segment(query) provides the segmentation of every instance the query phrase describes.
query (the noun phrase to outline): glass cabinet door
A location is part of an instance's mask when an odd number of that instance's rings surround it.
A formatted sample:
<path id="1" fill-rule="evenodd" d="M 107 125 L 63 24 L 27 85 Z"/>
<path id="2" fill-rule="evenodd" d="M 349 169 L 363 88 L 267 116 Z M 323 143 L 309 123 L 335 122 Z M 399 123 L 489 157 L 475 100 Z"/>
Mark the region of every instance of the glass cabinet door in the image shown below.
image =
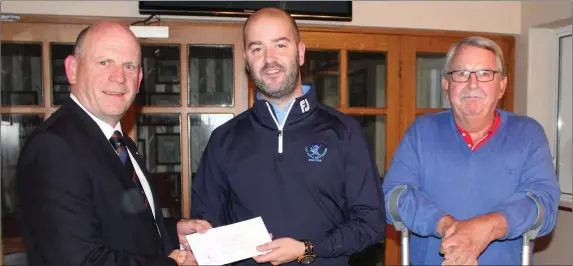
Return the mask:
<path id="1" fill-rule="evenodd" d="M 416 96 L 415 94 L 416 101 L 416 108 L 449 108 L 450 105 L 442 89 L 441 82 L 442 75 L 444 74 L 445 54 L 435 53 L 416 53 Z"/>
<path id="2" fill-rule="evenodd" d="M 189 79 L 188 89 L 189 93 L 188 98 L 189 100 L 188 105 L 191 107 L 206 106 L 217 106 L 222 107 L 233 106 L 234 102 L 234 70 L 233 47 L 226 45 L 189 45 L 188 49 L 189 55 L 189 71 L 188 75 Z"/>
<path id="3" fill-rule="evenodd" d="M 180 81 L 181 77 L 180 68 L 180 50 L 178 45 L 164 45 L 142 44 L 142 56 L 143 76 L 140 88 L 140 92 L 137 95 L 136 101 L 139 106 L 181 106 L 180 96 L 181 90 Z"/>
<path id="4" fill-rule="evenodd" d="M 157 193 L 156 197 L 158 202 L 154 203 L 161 208 L 164 217 L 182 217 L 181 208 L 182 199 L 181 192 L 181 175 L 180 114 L 141 114 L 137 116 L 137 134 L 136 143 L 139 153 L 146 163 L 147 168 L 151 174 L 151 179 Z"/>
<path id="5" fill-rule="evenodd" d="M 68 99 L 71 92 L 71 86 L 67 78 L 65 70 L 65 60 L 68 56 L 72 54 L 74 45 L 72 44 L 56 44 L 52 43 L 50 46 L 51 67 L 52 81 L 51 79 L 52 87 L 52 105 L 57 106 L 61 105 L 67 99 Z"/>
<path id="6" fill-rule="evenodd" d="M 1 56 L 1 72 L 0 83 L 1 81 L 0 104 L 3 106 L 36 106 L 43 105 L 44 98 L 43 91 L 42 54 L 42 48 L 41 43 L 7 42 L 2 41 L 0 50 Z"/>

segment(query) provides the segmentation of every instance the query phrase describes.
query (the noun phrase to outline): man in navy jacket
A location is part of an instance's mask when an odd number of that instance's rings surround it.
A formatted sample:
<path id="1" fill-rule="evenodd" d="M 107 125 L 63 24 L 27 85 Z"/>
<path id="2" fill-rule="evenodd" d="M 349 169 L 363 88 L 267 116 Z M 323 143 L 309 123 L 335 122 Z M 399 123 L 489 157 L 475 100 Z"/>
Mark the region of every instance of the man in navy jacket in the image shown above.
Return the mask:
<path id="1" fill-rule="evenodd" d="M 254 13 L 245 24 L 243 33 L 247 68 L 256 84 L 259 92 L 253 107 L 215 130 L 212 134 L 202 158 L 192 190 L 192 217 L 208 220 L 214 227 L 242 221 L 260 216 L 275 240 L 259 247 L 259 251 L 271 251 L 263 255 L 239 262 L 240 265 L 259 265 L 256 263 L 286 264 L 341 265 L 348 264 L 348 257 L 383 239 L 385 231 L 385 214 L 380 177 L 360 126 L 354 119 L 318 102 L 312 87 L 302 86 L 299 68 L 304 62 L 305 45 L 300 41 L 296 22 L 282 10 L 266 8 Z"/>

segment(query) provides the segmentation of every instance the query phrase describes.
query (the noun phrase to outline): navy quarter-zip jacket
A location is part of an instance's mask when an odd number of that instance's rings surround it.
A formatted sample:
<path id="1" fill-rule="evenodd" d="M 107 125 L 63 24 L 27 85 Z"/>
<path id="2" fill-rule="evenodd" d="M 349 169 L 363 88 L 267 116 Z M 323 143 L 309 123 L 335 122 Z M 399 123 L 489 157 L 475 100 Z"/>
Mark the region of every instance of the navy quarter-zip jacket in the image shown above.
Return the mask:
<path id="1" fill-rule="evenodd" d="M 297 240 L 308 239 L 313 243 L 317 258 L 312 265 L 347 265 L 349 256 L 383 240 L 385 231 L 385 210 L 380 177 L 361 127 L 355 119 L 327 106 L 317 102 L 314 89 L 310 89 L 306 94 L 298 98 L 290 105 L 285 118 L 284 129 L 280 127 L 270 103 L 264 100 L 257 99 L 253 107 L 214 130 L 203 154 L 192 188 L 192 203 L 191 214 L 193 218 L 207 220 L 215 227 L 242 221 L 260 216 L 274 239 L 289 237 Z M 252 258 L 236 263 L 240 265 L 258 265 Z M 287 265 L 299 265 L 296 260 Z"/>

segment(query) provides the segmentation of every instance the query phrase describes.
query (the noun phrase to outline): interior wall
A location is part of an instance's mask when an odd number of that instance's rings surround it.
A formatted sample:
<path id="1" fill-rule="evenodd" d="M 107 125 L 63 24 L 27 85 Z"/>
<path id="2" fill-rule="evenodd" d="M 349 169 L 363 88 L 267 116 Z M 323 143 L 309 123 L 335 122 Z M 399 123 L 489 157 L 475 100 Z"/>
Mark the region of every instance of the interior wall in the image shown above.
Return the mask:
<path id="1" fill-rule="evenodd" d="M 534 250 L 534 256 L 532 262 L 536 265 L 573 265 L 573 256 L 571 252 L 573 244 L 573 238 L 572 223 L 573 219 L 571 211 L 559 210 L 555 231 L 554 229 L 553 234 L 535 241 Z"/>
<path id="2" fill-rule="evenodd" d="M 515 110 L 517 113 L 530 115 L 539 120 L 546 129 L 550 127 L 547 125 L 549 117 L 544 117 L 543 114 L 547 113 L 546 106 L 550 106 L 554 103 L 547 101 L 552 101 L 544 97 L 545 91 L 541 88 L 532 88 L 528 87 L 528 70 L 530 65 L 529 60 L 529 31 L 534 27 L 560 20 L 570 18 L 572 13 L 572 2 L 569 0 L 545 0 L 541 1 L 523 1 L 521 4 L 521 34 L 516 37 L 516 41 L 515 56 L 516 60 L 515 65 Z M 542 101 L 538 101 L 541 96 Z"/>
<path id="3" fill-rule="evenodd" d="M 521 8 L 521 34 L 516 38 L 515 89 L 515 112 L 533 117 L 543 125 L 550 143 L 554 143 L 554 130 L 553 126 L 554 120 L 553 107 L 555 103 L 554 87 L 550 86 L 555 78 L 554 57 L 555 48 L 547 40 L 554 35 L 551 29 L 563 23 L 571 23 L 572 10 L 573 6 L 570 0 L 545 0 L 543 1 L 523 1 Z M 573 246 L 572 219 L 571 211 L 560 210 L 558 216 L 556 227 L 552 234 L 546 237 L 536 240 L 534 258 L 533 262 L 537 265 L 573 265 L 571 250 Z"/>
<path id="4" fill-rule="evenodd" d="M 447 30 L 460 31 L 470 31 L 509 34 L 519 34 L 521 29 L 520 20 L 521 14 L 519 1 L 384 1 L 353 1 L 353 22 L 334 22 L 300 21 L 301 24 L 318 24 L 375 27 Z M 73 1 L 0 1 L 2 14 L 41 14 L 83 16 L 127 17 L 141 18 L 146 16 L 139 15 L 138 8 L 138 1 L 86 1 L 77 0 Z M 244 21 L 244 18 L 191 17 L 160 16 L 164 18 L 199 20 Z M 483 14 L 487 14 L 488 19 L 483 19 Z"/>

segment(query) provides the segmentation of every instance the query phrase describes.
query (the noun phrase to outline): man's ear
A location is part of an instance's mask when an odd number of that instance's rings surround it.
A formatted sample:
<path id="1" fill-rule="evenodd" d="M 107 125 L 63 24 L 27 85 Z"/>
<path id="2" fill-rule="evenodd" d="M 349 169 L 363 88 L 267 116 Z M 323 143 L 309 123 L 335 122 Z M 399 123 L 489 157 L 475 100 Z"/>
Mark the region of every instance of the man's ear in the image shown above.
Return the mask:
<path id="1" fill-rule="evenodd" d="M 299 42 L 298 47 L 299 60 L 299 64 L 301 67 L 304 63 L 305 55 L 305 44 L 303 42 Z"/>
<path id="2" fill-rule="evenodd" d="M 500 82 L 500 89 L 498 97 L 498 99 L 501 99 L 503 96 L 506 90 L 507 82 L 507 76 L 504 76 L 502 80 Z"/>
<path id="3" fill-rule="evenodd" d="M 246 50 L 243 50 L 243 56 L 245 63 L 246 70 L 249 74 L 250 72 L 249 65 L 248 65 L 246 57 Z"/>
<path id="4" fill-rule="evenodd" d="M 69 55 L 65 60 L 65 67 L 66 75 L 70 84 L 74 85 L 77 81 L 78 63 L 78 59 L 71 55 Z"/>
<path id="5" fill-rule="evenodd" d="M 444 94 L 447 98 L 449 101 L 449 82 L 446 75 L 443 75 L 441 81 L 442 91 L 443 89 Z"/>
<path id="6" fill-rule="evenodd" d="M 139 69 L 139 73 L 138 84 L 136 93 L 139 93 L 140 88 L 142 79 L 143 77 L 143 66 L 140 66 Z"/>

